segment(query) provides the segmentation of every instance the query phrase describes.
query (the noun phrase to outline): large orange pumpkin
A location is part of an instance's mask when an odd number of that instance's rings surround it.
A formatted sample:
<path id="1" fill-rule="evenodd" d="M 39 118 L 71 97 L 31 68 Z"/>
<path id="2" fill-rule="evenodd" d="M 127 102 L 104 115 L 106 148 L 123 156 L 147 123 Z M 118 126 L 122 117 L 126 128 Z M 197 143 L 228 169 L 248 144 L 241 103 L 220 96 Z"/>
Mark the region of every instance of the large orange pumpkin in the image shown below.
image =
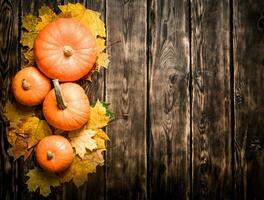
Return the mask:
<path id="1" fill-rule="evenodd" d="M 59 18 L 42 29 L 37 36 L 34 45 L 34 49 L 35 59 L 40 70 L 47 76 L 53 79 L 58 79 L 61 81 L 74 81 L 79 79 L 85 75 L 91 70 L 95 63 L 96 59 L 96 42 L 95 38 L 87 28 L 83 26 L 80 22 L 72 18 Z"/>
<path id="2" fill-rule="evenodd" d="M 53 81 L 54 89 L 49 92 L 45 99 L 43 103 L 43 112 L 45 117 L 49 124 L 53 126 L 58 129 L 68 131 L 75 130 L 80 128 L 88 121 L 89 115 L 89 101 L 87 96 L 83 88 L 77 84 L 73 83 L 64 83 L 60 85 L 57 79 Z"/>
<path id="3" fill-rule="evenodd" d="M 12 90 L 15 97 L 18 102 L 24 105 L 29 106 L 34 106 L 42 103 L 44 99 L 48 93 L 51 89 L 51 85 L 49 79 L 44 76 L 37 68 L 33 67 L 26 67 L 18 72 L 12 81 Z"/>
<path id="4" fill-rule="evenodd" d="M 52 135 L 46 137 L 39 142 L 36 148 L 36 157 L 37 161 L 42 168 L 47 171 L 51 172 L 55 172 L 55 173 L 64 171 L 65 170 L 71 165 L 74 156 L 72 147 L 70 143 L 65 137 L 58 135 Z"/>

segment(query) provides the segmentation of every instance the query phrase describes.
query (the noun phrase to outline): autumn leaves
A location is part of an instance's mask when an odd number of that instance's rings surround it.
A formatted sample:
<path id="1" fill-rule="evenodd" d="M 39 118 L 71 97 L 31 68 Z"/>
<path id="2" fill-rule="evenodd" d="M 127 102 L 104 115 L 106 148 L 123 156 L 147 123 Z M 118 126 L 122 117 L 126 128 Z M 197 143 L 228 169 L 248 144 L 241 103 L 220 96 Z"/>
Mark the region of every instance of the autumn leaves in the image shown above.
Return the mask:
<path id="1" fill-rule="evenodd" d="M 103 130 L 114 117 L 114 113 L 109 108 L 109 104 L 98 101 L 91 107 L 84 90 L 76 83 L 63 83 L 59 85 L 58 80 L 63 81 L 75 81 L 82 77 L 88 80 L 94 71 L 98 71 L 102 68 L 107 68 L 109 62 L 105 44 L 105 25 L 100 18 L 100 14 L 94 11 L 87 9 L 80 4 L 70 4 L 59 6 L 61 13 L 55 14 L 48 6 L 43 6 L 39 11 L 39 18 L 30 14 L 24 17 L 22 23 L 22 27 L 25 31 L 21 39 L 21 43 L 23 46 L 23 54 L 26 60 L 26 64 L 24 69 L 36 68 L 37 67 L 49 78 L 53 79 L 54 88 L 44 95 L 43 110 L 39 107 L 27 107 L 14 103 L 8 102 L 5 107 L 6 115 L 10 123 L 7 134 L 8 140 L 11 146 L 8 150 L 8 154 L 16 159 L 23 156 L 25 161 L 35 150 L 37 145 L 38 153 L 45 149 L 45 152 L 36 154 L 37 161 L 41 156 L 45 161 L 42 163 L 36 163 L 35 168 L 30 170 L 27 174 L 29 178 L 26 183 L 30 192 L 39 190 L 43 196 L 48 196 L 51 191 L 50 186 L 56 187 L 66 182 L 72 181 L 78 187 L 86 182 L 89 174 L 96 172 L 96 167 L 104 164 L 103 152 L 106 150 L 106 142 L 110 139 Z M 42 170 L 39 165 L 44 169 L 46 164 L 56 156 L 56 151 L 63 159 L 57 161 L 62 163 L 67 160 L 61 149 L 60 151 L 59 147 L 52 152 L 45 148 L 50 145 L 57 146 L 55 141 L 49 143 L 48 139 L 55 134 L 65 140 L 71 151 L 74 150 L 74 154 L 67 162 L 66 170 Z M 22 78 L 17 86 L 22 88 L 23 94 L 31 90 L 35 83 L 27 82 Z M 73 37 L 67 35 L 67 27 L 75 29 L 77 34 Z M 44 139 L 46 142 L 43 148 L 38 148 Z M 60 70 L 60 65 L 66 68 Z M 20 102 L 15 92 L 16 99 Z M 89 69 L 83 69 L 89 65 Z M 81 91 L 77 91 L 77 85 Z M 54 73 L 50 75 L 52 69 Z M 74 34 L 73 30 L 70 35 Z M 75 72 L 80 74 L 74 75 Z M 28 75 L 32 75 L 31 71 Z M 37 104 L 29 104 L 34 106 Z"/>

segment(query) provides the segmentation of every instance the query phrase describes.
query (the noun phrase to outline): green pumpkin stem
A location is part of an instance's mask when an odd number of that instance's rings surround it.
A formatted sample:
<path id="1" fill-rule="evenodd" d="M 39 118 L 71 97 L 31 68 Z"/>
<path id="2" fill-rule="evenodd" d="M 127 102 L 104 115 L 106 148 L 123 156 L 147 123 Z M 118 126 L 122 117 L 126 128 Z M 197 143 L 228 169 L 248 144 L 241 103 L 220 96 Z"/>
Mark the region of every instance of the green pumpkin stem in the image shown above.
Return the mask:
<path id="1" fill-rule="evenodd" d="M 61 90 L 59 84 L 59 80 L 57 79 L 53 79 L 55 80 L 52 80 L 54 87 L 57 104 L 57 107 L 61 110 L 63 110 L 67 108 L 67 107 L 62 97 L 62 95 Z"/>

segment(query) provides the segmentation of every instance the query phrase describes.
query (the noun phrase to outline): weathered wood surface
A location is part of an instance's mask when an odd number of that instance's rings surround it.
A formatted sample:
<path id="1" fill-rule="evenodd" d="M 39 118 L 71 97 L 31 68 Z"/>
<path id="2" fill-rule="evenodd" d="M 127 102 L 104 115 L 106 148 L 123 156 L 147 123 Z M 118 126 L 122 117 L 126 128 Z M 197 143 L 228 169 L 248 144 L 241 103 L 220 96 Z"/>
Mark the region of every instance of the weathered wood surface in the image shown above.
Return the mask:
<path id="1" fill-rule="evenodd" d="M 147 30 L 147 1 L 137 0 L 132 1 L 106 1 L 106 15 L 108 44 L 120 40 L 120 43 L 109 47 L 109 52 L 111 56 L 111 63 L 106 73 L 106 97 L 111 106 L 116 113 L 116 119 L 107 129 L 111 142 L 108 147 L 107 156 L 106 193 L 107 199 L 147 199 L 147 148 L 146 141 L 147 135 L 146 128 L 147 106 L 146 102 L 147 76 L 146 42 Z"/>
<path id="2" fill-rule="evenodd" d="M 187 199 L 189 195 L 190 187 L 190 107 L 189 82 L 190 78 L 189 74 L 190 68 L 189 7 L 188 0 L 173 1 L 153 0 L 149 6 L 149 39 L 150 43 L 149 58 L 149 107 L 148 111 L 149 119 L 149 160 L 148 178 L 149 180 L 149 195 L 150 199 Z"/>
<path id="3" fill-rule="evenodd" d="M 230 58 L 229 22 L 230 16 L 228 0 L 218 1 L 208 1 L 198 0 L 192 2 L 191 8 L 192 24 L 192 39 L 191 43 L 192 53 L 191 51 L 192 58 L 191 63 L 193 80 L 192 89 L 192 177 L 193 199 L 232 199 L 231 147 L 230 90 Z"/>
<path id="4" fill-rule="evenodd" d="M 8 123 L 3 115 L 4 107 L 5 103 L 8 98 L 10 93 L 10 89 L 11 77 L 16 73 L 17 69 L 17 65 L 19 65 L 19 26 L 20 2 L 11 0 L 6 1 L 4 0 L 0 0 L 0 90 L 1 88 L 0 97 L 0 143 L 1 147 L 0 154 L 0 199 L 17 199 L 23 192 L 23 176 L 20 176 L 21 170 L 17 163 L 12 163 L 12 159 L 8 156 L 6 150 L 8 147 L 5 128 Z"/>
<path id="5" fill-rule="evenodd" d="M 240 0 L 234 1 L 233 10 L 234 15 L 233 20 L 234 67 L 235 71 L 234 87 L 235 93 L 235 134 L 234 153 L 235 157 L 234 168 L 234 174 L 235 178 L 234 182 L 235 188 L 235 197 L 238 199 L 263 199 L 263 194 L 264 186 L 263 182 L 264 176 L 264 154 L 263 150 L 264 142 L 264 98 L 263 94 L 264 86 L 264 57 L 263 53 L 264 45 L 264 19 L 263 15 L 264 7 L 264 2 L 260 0 L 250 1 L 252 0 Z"/>
<path id="6" fill-rule="evenodd" d="M 7 156 L 8 144 L 6 138 L 6 128 L 7 122 L 3 114 L 5 101 L 9 98 L 13 99 L 9 86 L 13 75 L 20 69 L 24 62 L 20 50 L 19 42 L 21 35 L 21 17 L 29 13 L 37 14 L 38 9 L 45 4 L 57 11 L 57 5 L 69 2 L 75 3 L 79 2 L 88 7 L 101 12 L 107 27 L 107 49 L 111 56 L 111 62 L 108 70 L 94 75 L 92 84 L 86 81 L 80 82 L 93 102 L 98 99 L 107 100 L 116 113 L 117 118 L 107 129 L 111 141 L 108 145 L 105 167 L 98 168 L 97 173 L 92 175 L 87 183 L 78 189 L 71 183 L 52 190 L 52 194 L 47 199 L 69 200 L 104 199 L 169 199 L 262 199 L 264 172 L 263 156 L 264 128 L 264 98 L 261 92 L 264 88 L 263 54 L 264 44 L 264 3 L 260 0 L 240 0 L 236 1 L 220 0 L 215 1 L 189 0 L 72 0 L 41 0 L 37 1 L 19 0 L 0 0 L 0 148 L 0 200 L 14 199 L 33 200 L 46 199 L 36 193 L 28 192 L 25 184 L 27 171 L 33 166 L 34 155 L 25 164 L 22 158 L 15 162 Z"/>

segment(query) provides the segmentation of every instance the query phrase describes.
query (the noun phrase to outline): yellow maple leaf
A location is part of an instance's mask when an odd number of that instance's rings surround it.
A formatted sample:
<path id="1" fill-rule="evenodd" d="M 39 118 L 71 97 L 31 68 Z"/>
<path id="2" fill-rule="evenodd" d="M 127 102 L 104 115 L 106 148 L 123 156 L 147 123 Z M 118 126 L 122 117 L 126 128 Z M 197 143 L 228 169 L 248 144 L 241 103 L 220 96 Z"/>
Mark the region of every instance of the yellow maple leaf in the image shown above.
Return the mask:
<path id="1" fill-rule="evenodd" d="M 29 117 L 17 119 L 18 120 L 14 121 L 8 129 L 7 137 L 8 141 L 12 146 L 12 147 L 8 149 L 8 152 L 10 156 L 14 157 L 14 159 L 16 159 L 21 156 L 25 156 L 24 160 L 25 159 L 26 159 L 31 148 L 37 144 L 41 139 L 51 134 L 51 130 L 49 126 L 46 121 L 40 119 L 34 116 L 33 117 Z"/>
<path id="2" fill-rule="evenodd" d="M 61 16 L 64 17 L 75 17 L 75 18 L 84 13 L 85 11 L 86 10 L 84 6 L 79 3 L 75 4 L 69 3 L 67 4 L 58 6 L 61 11 Z"/>
<path id="3" fill-rule="evenodd" d="M 92 138 L 96 141 L 97 149 L 101 149 L 105 150 L 106 149 L 105 142 L 106 140 L 110 140 L 106 133 L 101 129 L 98 129 L 94 137 Z"/>
<path id="4" fill-rule="evenodd" d="M 76 156 L 75 157 L 72 164 L 71 165 L 64 173 L 60 174 L 60 181 L 61 183 L 68 182 L 72 180 L 74 184 L 78 187 L 82 185 L 87 181 L 88 177 L 87 175 L 90 173 L 94 173 L 96 172 L 96 168 L 98 165 L 101 166 L 104 164 L 104 159 L 102 154 L 103 150 L 97 150 L 92 152 L 86 153 L 83 160 Z"/>
<path id="5" fill-rule="evenodd" d="M 102 67 L 107 68 L 110 61 L 109 60 L 109 55 L 107 53 L 103 52 L 101 52 L 100 54 L 99 52 L 96 62 L 96 70 L 97 70 L 99 71 Z"/>
<path id="6" fill-rule="evenodd" d="M 109 120 L 109 118 L 106 114 L 106 109 L 103 105 L 98 99 L 94 107 L 90 107 L 90 117 L 86 126 L 86 128 L 91 129 L 99 129 L 104 127 L 108 124 Z"/>
<path id="7" fill-rule="evenodd" d="M 96 37 L 96 42 L 97 54 L 98 54 L 105 50 L 106 49 L 105 42 L 105 38 L 99 37 L 97 39 Z"/>
<path id="8" fill-rule="evenodd" d="M 35 32 L 25 32 L 22 36 L 20 41 L 21 43 L 24 47 L 28 47 L 30 51 L 32 49 L 34 45 L 34 41 L 37 35 L 37 33 Z"/>
<path id="9" fill-rule="evenodd" d="M 82 158 L 83 158 L 85 154 L 87 149 L 91 151 L 97 148 L 96 141 L 92 138 L 96 133 L 96 131 L 91 130 L 87 130 L 83 128 L 78 130 L 70 132 L 69 133 L 68 135 L 70 139 L 70 142 L 75 150 L 77 155 L 78 155 Z"/>
<path id="10" fill-rule="evenodd" d="M 4 111 L 5 110 L 4 114 L 11 123 L 17 121 L 19 119 L 32 116 L 36 115 L 34 113 L 35 107 L 30 107 L 22 106 L 19 104 L 15 102 L 11 103 L 9 100 L 5 105 Z"/>
<path id="11" fill-rule="evenodd" d="M 41 30 L 50 23 L 54 21 L 57 17 L 57 15 L 47 6 L 42 6 L 39 11 L 39 16 L 41 20 L 38 23 L 35 28 L 36 31 L 39 32 Z"/>
<path id="12" fill-rule="evenodd" d="M 26 29 L 28 31 L 34 31 L 36 26 L 40 20 L 39 18 L 31 14 L 27 14 L 29 15 L 24 16 L 22 20 L 22 27 Z"/>
<path id="13" fill-rule="evenodd" d="M 91 31 L 95 38 L 98 36 L 102 37 L 106 37 L 106 33 L 105 26 L 104 22 L 100 19 L 100 13 L 97 12 L 89 9 L 86 9 L 83 5 L 79 3 L 75 4 L 67 3 L 69 4 L 59 6 L 59 8 L 62 12 L 62 16 L 66 16 L 68 17 L 69 15 L 74 18 L 83 23 L 83 25 L 87 27 Z"/>
<path id="14" fill-rule="evenodd" d="M 40 19 L 43 15 L 47 15 L 56 16 L 56 15 L 53 11 L 52 9 L 45 5 L 43 6 L 39 9 L 39 13 Z"/>
<path id="15" fill-rule="evenodd" d="M 98 129 L 96 133 L 95 137 L 98 137 L 104 140 L 109 141 L 110 140 L 108 136 L 102 129 Z"/>
<path id="16" fill-rule="evenodd" d="M 55 174 L 51 173 L 45 172 L 38 168 L 35 168 L 31 170 L 30 169 L 26 176 L 30 177 L 29 178 L 26 183 L 29 191 L 36 191 L 39 187 L 40 191 L 41 192 L 39 193 L 45 197 L 47 197 L 51 192 L 50 186 L 55 187 L 60 185 L 58 177 Z"/>

